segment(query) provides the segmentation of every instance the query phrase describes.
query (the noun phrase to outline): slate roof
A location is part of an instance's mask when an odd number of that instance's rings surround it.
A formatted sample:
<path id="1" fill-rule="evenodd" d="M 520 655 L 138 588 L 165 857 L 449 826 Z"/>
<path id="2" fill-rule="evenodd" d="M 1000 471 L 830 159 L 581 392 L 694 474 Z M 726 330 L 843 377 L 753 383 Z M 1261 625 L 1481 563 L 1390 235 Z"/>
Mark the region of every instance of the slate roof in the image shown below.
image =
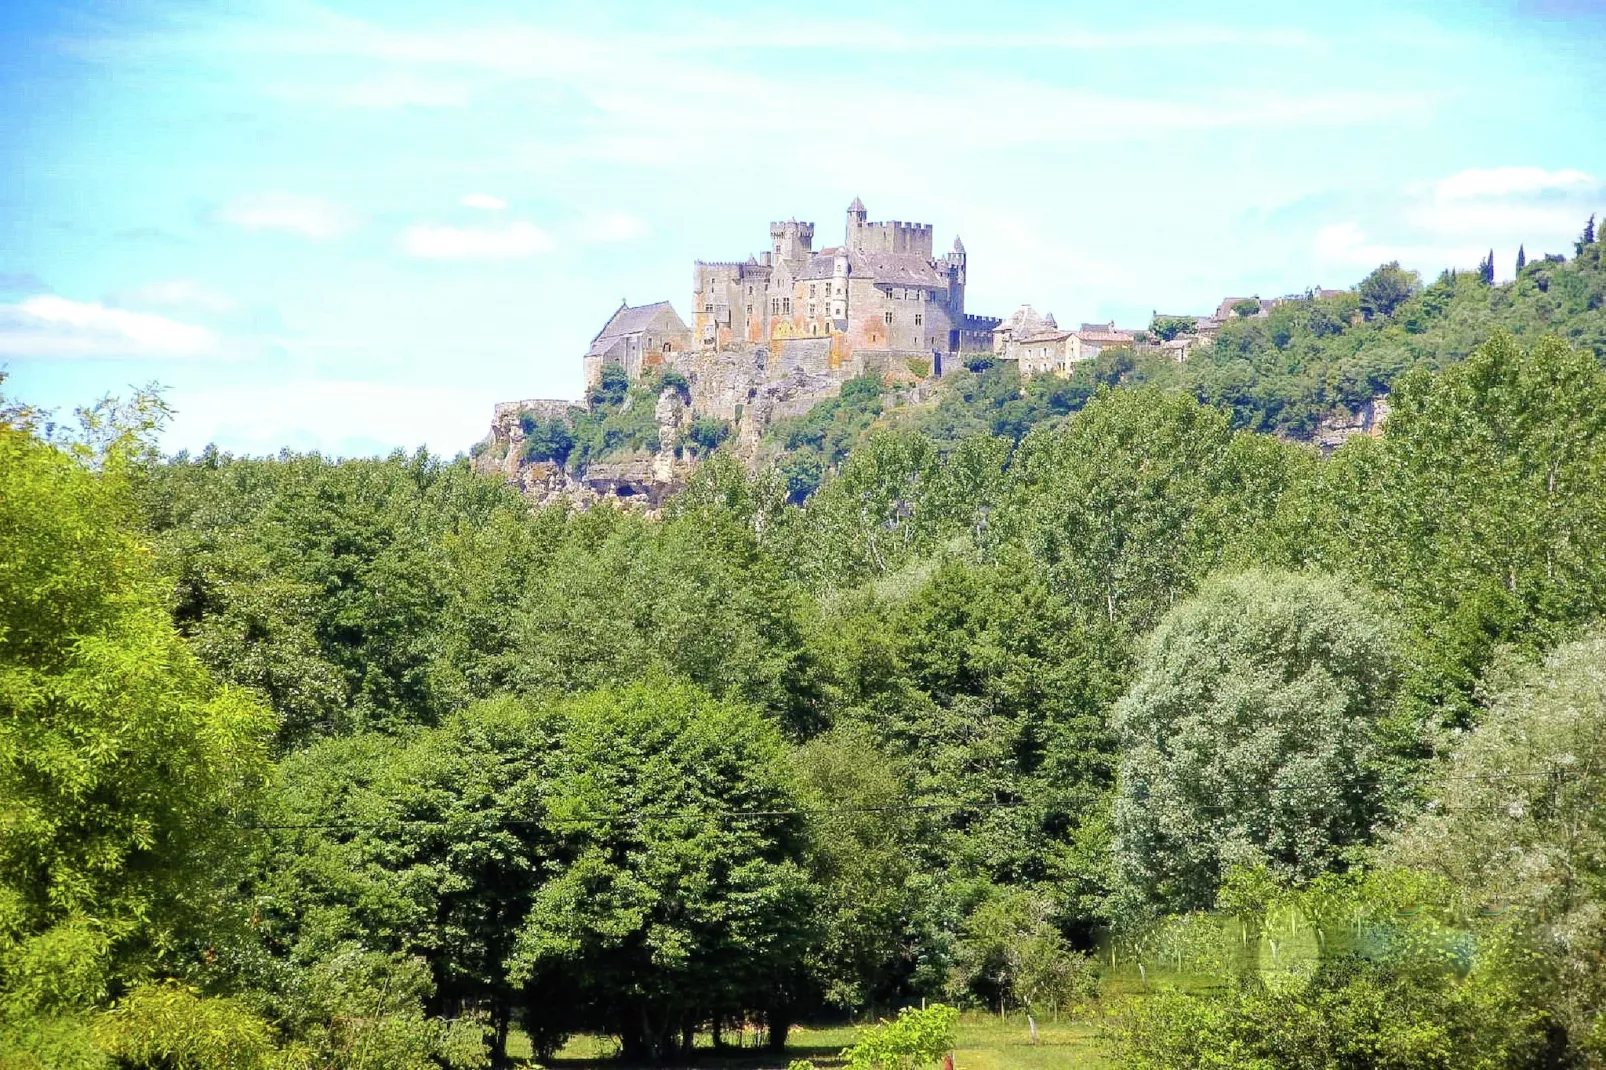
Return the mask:
<path id="1" fill-rule="evenodd" d="M 1057 325 L 1052 314 L 1039 314 L 1031 304 L 1024 304 L 997 329 L 1008 330 L 1018 335 L 1035 332 L 1040 332 L 1057 329 Z"/>
<path id="2" fill-rule="evenodd" d="M 946 277 L 938 272 L 933 262 L 919 255 L 892 253 L 867 253 L 861 252 L 850 255 L 850 269 L 854 276 L 869 276 L 880 283 L 934 287 L 944 287 L 947 282 Z"/>
<path id="3" fill-rule="evenodd" d="M 588 351 L 588 355 L 604 355 L 619 339 L 632 334 L 640 333 L 648 329 L 659 313 L 666 310 L 679 321 L 669 301 L 661 301 L 649 305 L 637 306 L 621 305 L 594 339 Z M 680 328 L 684 330 L 684 323 L 679 323 Z"/>

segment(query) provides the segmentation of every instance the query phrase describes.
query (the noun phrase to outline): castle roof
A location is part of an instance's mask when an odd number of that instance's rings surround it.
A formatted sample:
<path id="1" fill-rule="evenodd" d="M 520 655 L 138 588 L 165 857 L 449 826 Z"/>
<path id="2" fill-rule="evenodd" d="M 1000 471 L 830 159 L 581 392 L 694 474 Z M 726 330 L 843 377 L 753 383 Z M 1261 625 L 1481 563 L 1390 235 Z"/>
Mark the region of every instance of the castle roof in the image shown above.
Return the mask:
<path id="1" fill-rule="evenodd" d="M 996 329 L 1008 331 L 1017 336 L 1035 333 L 1057 329 L 1057 325 L 1052 314 L 1039 314 L 1031 304 L 1024 304 Z"/>
<path id="2" fill-rule="evenodd" d="M 878 283 L 939 287 L 946 285 L 947 280 L 937 270 L 933 262 L 922 256 L 904 253 L 871 253 L 859 252 L 850 255 L 850 267 L 854 275 L 871 277 Z"/>
<path id="3" fill-rule="evenodd" d="M 855 196 L 847 210 L 851 213 L 863 213 L 867 210 L 859 197 Z"/>
<path id="4" fill-rule="evenodd" d="M 648 329 L 659 315 L 666 311 L 674 318 L 679 329 L 684 330 L 685 326 L 674 311 L 670 301 L 662 301 L 641 306 L 629 306 L 622 303 L 599 333 L 594 337 L 587 355 L 603 355 L 622 337 L 643 332 Z"/>

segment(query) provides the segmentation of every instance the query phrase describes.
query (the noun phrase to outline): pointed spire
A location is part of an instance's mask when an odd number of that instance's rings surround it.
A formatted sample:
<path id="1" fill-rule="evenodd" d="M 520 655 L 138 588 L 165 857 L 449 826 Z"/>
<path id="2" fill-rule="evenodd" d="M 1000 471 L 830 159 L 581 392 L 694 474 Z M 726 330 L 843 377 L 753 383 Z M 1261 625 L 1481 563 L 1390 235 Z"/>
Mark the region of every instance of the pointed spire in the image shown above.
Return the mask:
<path id="1" fill-rule="evenodd" d="M 848 207 L 848 212 L 852 214 L 864 214 L 866 211 L 865 207 L 860 198 L 856 196 Z"/>
<path id="2" fill-rule="evenodd" d="M 958 253 L 965 253 L 965 248 L 958 234 L 956 233 L 953 245 L 953 250 Z"/>

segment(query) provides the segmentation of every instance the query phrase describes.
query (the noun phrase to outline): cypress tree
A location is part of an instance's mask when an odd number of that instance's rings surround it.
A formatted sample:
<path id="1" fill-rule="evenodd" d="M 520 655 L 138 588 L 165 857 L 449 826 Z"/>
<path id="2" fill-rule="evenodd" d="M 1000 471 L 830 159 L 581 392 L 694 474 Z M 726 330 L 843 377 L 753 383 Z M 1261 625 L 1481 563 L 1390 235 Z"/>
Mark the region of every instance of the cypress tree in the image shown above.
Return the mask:
<path id="1" fill-rule="evenodd" d="M 1583 240 L 1585 244 L 1593 244 L 1596 238 L 1595 227 L 1595 216 L 1593 212 L 1587 221 L 1583 234 Z"/>
<path id="2" fill-rule="evenodd" d="M 1494 280 L 1493 257 L 1492 247 L 1486 258 L 1479 263 L 1479 274 L 1485 284 L 1492 285 Z"/>
<path id="3" fill-rule="evenodd" d="M 1524 247 L 1520 243 L 1516 261 L 1516 272 L 1519 276 L 1526 264 L 1525 250 Z"/>

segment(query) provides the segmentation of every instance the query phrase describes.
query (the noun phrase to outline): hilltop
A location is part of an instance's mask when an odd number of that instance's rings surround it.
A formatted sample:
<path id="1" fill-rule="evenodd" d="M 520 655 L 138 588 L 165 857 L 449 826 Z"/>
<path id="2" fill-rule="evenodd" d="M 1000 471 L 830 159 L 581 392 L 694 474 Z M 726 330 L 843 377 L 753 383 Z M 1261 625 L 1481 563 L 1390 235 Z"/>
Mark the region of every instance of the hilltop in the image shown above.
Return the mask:
<path id="1" fill-rule="evenodd" d="M 1180 392 L 1230 412 L 1232 425 L 1330 449 L 1352 434 L 1376 431 L 1393 381 L 1412 368 L 1439 369 L 1462 359 L 1501 328 L 1526 341 L 1552 333 L 1606 362 L 1606 275 L 1598 242 L 1580 240 L 1572 259 L 1554 253 L 1521 265 L 1514 280 L 1495 286 L 1488 271 L 1443 273 L 1428 286 L 1396 264 L 1383 264 L 1349 290 L 1318 290 L 1276 299 L 1225 298 L 1212 315 L 1155 315 L 1146 328 L 1122 331 L 1107 323 L 1065 331 L 1027 307 L 993 327 L 991 348 L 956 349 L 951 360 L 885 359 L 887 354 L 861 351 L 846 361 L 767 367 L 765 349 L 748 342 L 661 350 L 639 315 L 635 349 L 662 357 L 632 363 L 587 354 L 590 388 L 581 401 L 526 401 L 498 404 L 490 434 L 473 451 L 480 470 L 499 471 L 537 499 L 565 497 L 586 503 L 606 498 L 657 505 L 714 449 L 736 452 L 751 464 L 780 466 L 795 500 L 802 500 L 872 427 L 907 426 L 948 445 L 982 432 L 1018 442 L 1033 426 L 1077 412 L 1096 391 L 1144 385 Z M 631 336 L 604 328 L 598 342 L 610 347 Z M 733 383 L 733 368 L 745 363 L 746 378 Z"/>

